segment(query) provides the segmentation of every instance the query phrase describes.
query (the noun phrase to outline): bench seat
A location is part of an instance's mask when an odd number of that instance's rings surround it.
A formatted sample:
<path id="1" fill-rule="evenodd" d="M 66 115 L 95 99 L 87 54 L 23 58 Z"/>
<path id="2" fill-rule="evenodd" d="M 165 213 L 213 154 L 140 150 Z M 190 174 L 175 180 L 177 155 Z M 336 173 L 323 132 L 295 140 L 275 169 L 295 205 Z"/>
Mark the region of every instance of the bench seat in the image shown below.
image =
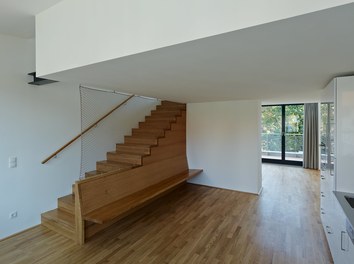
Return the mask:
<path id="1" fill-rule="evenodd" d="M 174 176 L 162 181 L 157 184 L 148 187 L 142 190 L 120 199 L 97 209 L 84 215 L 83 214 L 83 219 L 87 221 L 93 222 L 99 224 L 104 224 L 110 221 L 124 216 L 130 211 L 150 201 L 164 193 L 174 188 L 180 184 L 195 176 L 196 176 L 203 171 L 200 169 L 191 169 L 184 172 Z"/>

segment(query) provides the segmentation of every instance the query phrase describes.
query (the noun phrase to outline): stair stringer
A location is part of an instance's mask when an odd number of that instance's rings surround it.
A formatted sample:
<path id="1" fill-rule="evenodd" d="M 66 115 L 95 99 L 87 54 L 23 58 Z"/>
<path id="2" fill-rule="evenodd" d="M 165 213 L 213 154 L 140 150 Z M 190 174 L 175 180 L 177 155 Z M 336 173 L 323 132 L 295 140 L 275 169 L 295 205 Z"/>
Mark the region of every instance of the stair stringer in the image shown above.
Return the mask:
<path id="1" fill-rule="evenodd" d="M 163 162 L 168 159 L 179 157 L 183 159 L 185 164 L 184 166 L 188 169 L 188 164 L 186 154 L 186 110 L 181 110 L 181 115 L 177 117 L 175 122 L 171 122 L 171 125 L 170 129 L 165 129 L 165 137 L 158 138 L 158 142 L 157 146 L 151 146 L 150 155 L 144 156 L 142 166 L 134 168 L 131 170 L 141 171 L 145 169 L 144 164 L 145 166 L 155 163 Z M 112 225 L 121 219 L 121 217 L 118 219 L 114 219 L 104 224 L 94 224 L 96 223 L 85 222 L 85 239 L 88 239 L 103 230 Z M 141 208 L 142 207 L 137 207 L 130 211 L 127 215 Z M 118 172 L 116 176 L 118 177 L 125 172 Z"/>

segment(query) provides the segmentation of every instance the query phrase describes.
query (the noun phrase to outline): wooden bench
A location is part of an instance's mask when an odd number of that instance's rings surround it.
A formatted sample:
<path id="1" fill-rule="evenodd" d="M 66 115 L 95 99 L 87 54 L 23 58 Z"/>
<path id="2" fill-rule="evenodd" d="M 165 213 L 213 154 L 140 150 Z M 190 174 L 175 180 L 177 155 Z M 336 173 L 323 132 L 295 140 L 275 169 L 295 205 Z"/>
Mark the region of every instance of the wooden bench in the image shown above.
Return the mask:
<path id="1" fill-rule="evenodd" d="M 184 182 L 202 172 L 202 170 L 189 170 L 187 160 L 185 155 L 181 155 L 123 172 L 111 172 L 75 182 L 75 209 L 76 239 L 79 244 L 83 244 L 90 235 L 112 224 L 136 209 L 157 198 Z M 90 223 L 100 224 L 103 227 L 96 227 L 95 231 L 89 231 Z"/>

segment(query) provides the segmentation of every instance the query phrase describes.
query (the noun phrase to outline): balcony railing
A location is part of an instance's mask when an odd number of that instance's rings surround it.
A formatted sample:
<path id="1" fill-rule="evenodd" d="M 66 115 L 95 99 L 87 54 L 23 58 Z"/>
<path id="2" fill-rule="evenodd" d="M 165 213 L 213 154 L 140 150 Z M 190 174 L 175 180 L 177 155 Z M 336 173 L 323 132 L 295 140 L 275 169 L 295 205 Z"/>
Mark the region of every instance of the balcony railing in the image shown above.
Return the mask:
<path id="1" fill-rule="evenodd" d="M 262 158 L 280 159 L 281 155 L 281 133 L 262 133 Z M 303 159 L 303 134 L 297 133 L 298 134 L 292 133 L 285 133 L 285 153 L 286 159 L 291 160 L 299 160 L 299 161 Z"/>

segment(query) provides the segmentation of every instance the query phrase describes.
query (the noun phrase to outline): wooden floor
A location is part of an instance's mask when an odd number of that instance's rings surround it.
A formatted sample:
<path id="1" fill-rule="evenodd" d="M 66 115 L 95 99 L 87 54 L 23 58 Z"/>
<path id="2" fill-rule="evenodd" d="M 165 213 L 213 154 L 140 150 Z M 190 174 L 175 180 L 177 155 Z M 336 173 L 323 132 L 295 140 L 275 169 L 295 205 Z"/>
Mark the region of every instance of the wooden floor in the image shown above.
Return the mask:
<path id="1" fill-rule="evenodd" d="M 63 264 L 68 263 L 175 263 L 277 263 L 281 264 L 290 263 L 310 264 L 332 263 L 319 215 L 319 173 L 296 167 L 269 165 L 263 165 L 263 192 L 260 196 L 188 184 L 125 219 L 93 238 L 82 247 L 76 245 L 71 241 L 43 227 L 39 226 L 16 236 L 0 242 L 0 264 L 17 263 L 59 263 Z"/>

